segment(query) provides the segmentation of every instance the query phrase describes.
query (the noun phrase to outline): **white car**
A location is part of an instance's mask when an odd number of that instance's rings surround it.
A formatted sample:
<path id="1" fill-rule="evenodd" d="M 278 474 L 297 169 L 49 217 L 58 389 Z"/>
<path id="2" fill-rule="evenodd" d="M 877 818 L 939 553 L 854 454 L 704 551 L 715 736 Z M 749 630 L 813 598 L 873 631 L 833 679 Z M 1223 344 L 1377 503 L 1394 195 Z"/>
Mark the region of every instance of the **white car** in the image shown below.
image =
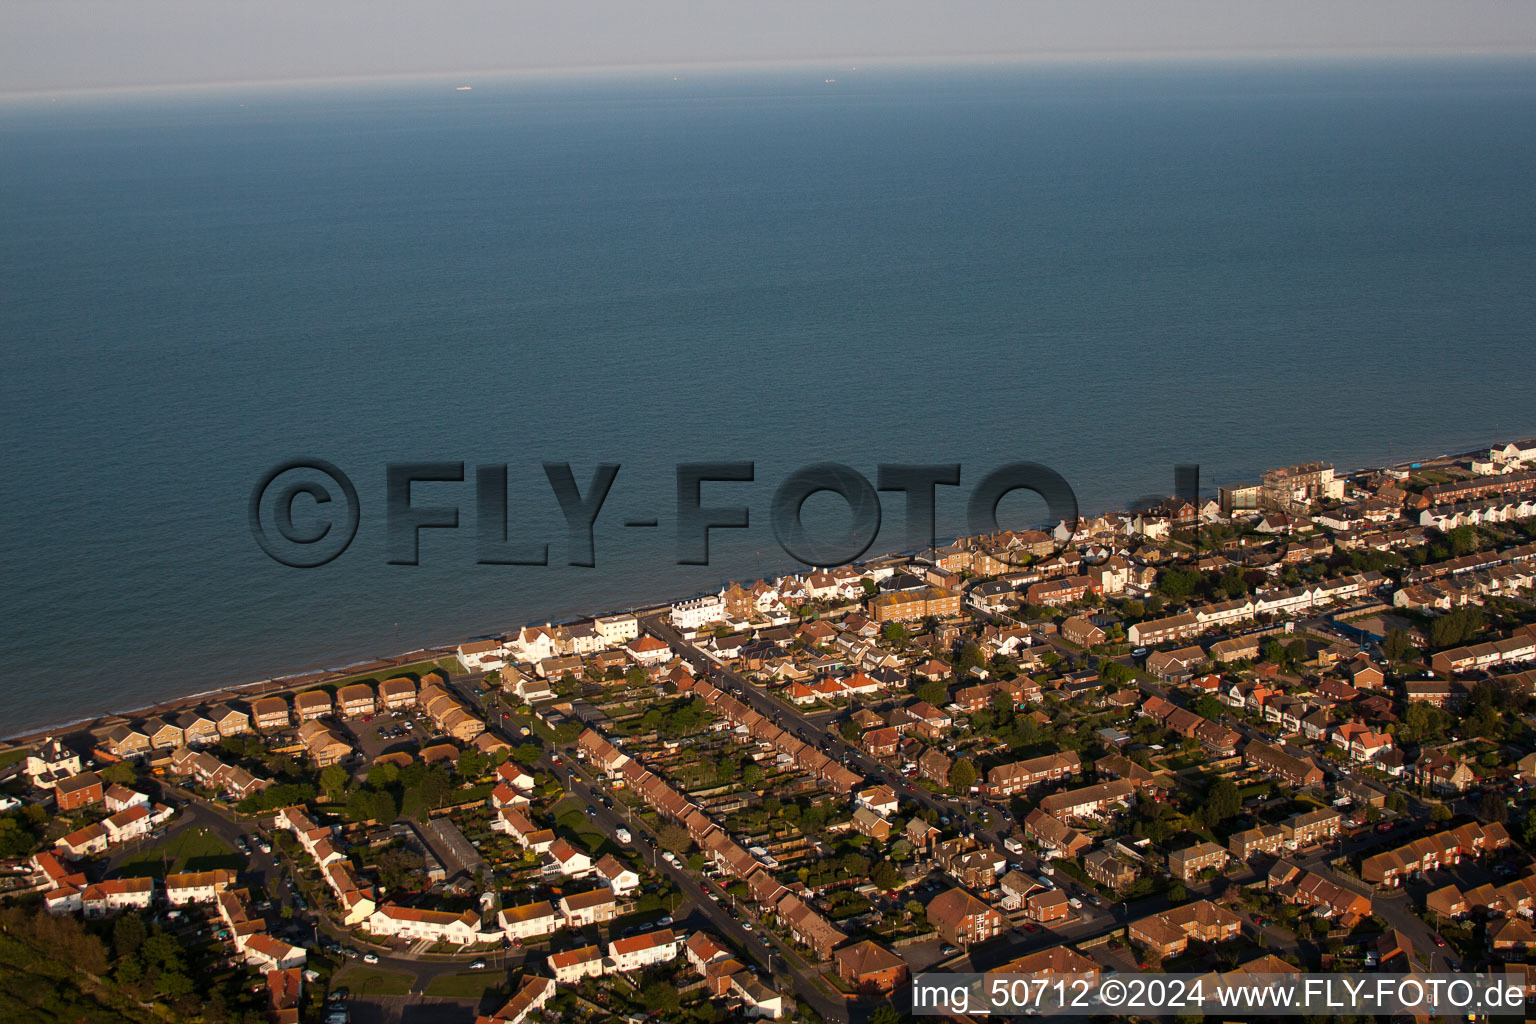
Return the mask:
<path id="1" fill-rule="evenodd" d="M 627 844 L 631 843 L 632 839 L 631 833 L 627 829 L 620 827 L 615 830 L 614 836 L 620 843 Z"/>

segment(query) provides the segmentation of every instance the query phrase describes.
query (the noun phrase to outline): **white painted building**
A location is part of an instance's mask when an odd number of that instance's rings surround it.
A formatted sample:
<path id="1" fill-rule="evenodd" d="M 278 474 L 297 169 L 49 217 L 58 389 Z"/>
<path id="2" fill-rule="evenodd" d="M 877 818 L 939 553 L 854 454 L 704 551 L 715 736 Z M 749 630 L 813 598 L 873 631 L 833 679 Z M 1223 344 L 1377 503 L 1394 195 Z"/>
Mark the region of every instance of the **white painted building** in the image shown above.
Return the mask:
<path id="1" fill-rule="evenodd" d="M 549 955 L 548 962 L 558 983 L 572 984 L 584 978 L 602 976 L 604 972 L 604 958 L 601 950 L 598 946 L 592 945 Z"/>
<path id="2" fill-rule="evenodd" d="M 547 935 L 557 930 L 564 921 L 549 901 L 538 901 L 533 903 L 502 909 L 498 914 L 497 922 L 508 939 L 527 940 Z"/>
<path id="3" fill-rule="evenodd" d="M 605 647 L 610 649 L 618 647 L 639 636 L 639 622 L 635 615 L 628 613 L 594 618 L 593 627 Z"/>
<path id="4" fill-rule="evenodd" d="M 611 941 L 608 946 L 609 956 L 618 971 L 625 972 L 640 970 L 653 965 L 670 961 L 678 957 L 683 941 L 668 928 L 656 931 Z"/>
<path id="5" fill-rule="evenodd" d="M 670 612 L 670 620 L 676 628 L 685 633 L 695 632 L 709 625 L 726 621 L 726 611 L 724 599 L 719 594 L 709 594 L 703 596 L 674 604 Z"/>
<path id="6" fill-rule="evenodd" d="M 473 910 L 467 910 L 459 914 L 402 907 L 386 903 L 377 909 L 367 920 L 366 929 L 374 935 L 407 939 L 421 939 L 445 942 L 458 945 L 468 945 L 480 940 L 479 917 Z"/>
<path id="7" fill-rule="evenodd" d="M 149 877 L 136 878 L 122 878 L 105 880 L 85 887 L 81 895 L 81 908 L 87 917 L 100 917 L 126 909 L 145 909 L 150 906 L 154 893 L 154 879 Z"/>

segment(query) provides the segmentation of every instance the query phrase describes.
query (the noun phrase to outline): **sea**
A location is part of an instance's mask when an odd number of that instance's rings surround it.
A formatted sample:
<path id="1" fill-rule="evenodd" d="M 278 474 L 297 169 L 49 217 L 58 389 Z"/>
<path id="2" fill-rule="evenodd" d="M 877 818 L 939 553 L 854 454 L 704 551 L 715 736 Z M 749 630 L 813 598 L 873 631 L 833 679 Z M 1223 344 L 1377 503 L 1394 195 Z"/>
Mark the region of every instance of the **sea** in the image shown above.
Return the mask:
<path id="1" fill-rule="evenodd" d="M 1175 464 L 1198 464 L 1203 494 L 1278 465 L 1322 459 L 1345 471 L 1536 435 L 1536 58 L 1443 58 L 810 65 L 444 78 L 15 97 L 0 102 L 0 386 L 5 498 L 0 516 L 0 734 L 13 734 L 234 684 L 671 599 L 800 568 L 774 531 L 774 494 L 803 467 L 832 461 L 876 483 L 880 464 L 960 463 L 960 485 L 937 487 L 937 536 L 965 533 L 968 501 L 987 473 L 1024 460 L 1064 477 L 1085 514 L 1173 490 Z M 359 512 L 350 546 L 317 568 L 280 564 L 255 539 L 251 494 L 273 469 L 322 459 L 352 482 Z M 746 527 L 711 529 L 708 565 L 680 564 L 678 465 L 750 461 L 753 479 L 701 484 L 703 507 L 745 509 Z M 825 490 L 804 502 L 805 529 L 880 553 L 909 546 L 904 496 L 882 492 L 879 535 Z M 507 539 L 548 548 L 548 565 L 480 565 L 478 467 L 506 467 Z M 600 463 L 619 464 L 582 566 L 544 465 L 564 463 L 584 496 Z M 291 490 L 292 535 L 333 544 L 348 533 L 344 486 Z M 464 476 L 407 485 L 418 515 L 459 525 L 420 530 L 389 514 L 387 478 L 416 462 L 415 475 Z M 1037 496 L 1015 490 L 997 510 L 1004 527 L 1050 518 Z M 270 494 L 262 536 L 283 540 Z"/>

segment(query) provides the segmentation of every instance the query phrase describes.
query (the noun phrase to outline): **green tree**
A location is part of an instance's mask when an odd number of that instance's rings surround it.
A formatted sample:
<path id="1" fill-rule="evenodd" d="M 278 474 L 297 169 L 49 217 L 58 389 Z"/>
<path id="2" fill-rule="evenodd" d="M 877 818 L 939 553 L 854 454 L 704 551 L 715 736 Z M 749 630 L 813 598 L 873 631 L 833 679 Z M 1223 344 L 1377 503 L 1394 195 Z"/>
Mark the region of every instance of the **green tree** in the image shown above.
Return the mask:
<path id="1" fill-rule="evenodd" d="M 374 765 L 369 769 L 367 780 L 370 785 L 376 787 L 385 787 L 397 784 L 399 780 L 399 766 L 391 762 L 382 762 Z"/>
<path id="2" fill-rule="evenodd" d="M 676 823 L 672 823 L 662 827 L 658 834 L 662 847 L 672 853 L 680 855 L 687 851 L 691 844 L 691 839 L 686 828 Z"/>
<path id="3" fill-rule="evenodd" d="M 1433 619 L 1430 624 L 1430 644 L 1437 648 L 1461 645 L 1466 643 L 1476 636 L 1486 624 L 1486 616 L 1482 610 L 1474 606 L 1467 606 L 1446 613 Z"/>
<path id="4" fill-rule="evenodd" d="M 1495 793 L 1485 793 L 1478 803 L 1478 817 L 1485 822 L 1507 823 L 1508 805 L 1506 799 Z"/>
<path id="5" fill-rule="evenodd" d="M 1229 779 L 1223 777 L 1217 779 L 1208 790 L 1201 808 L 1201 818 L 1209 825 L 1215 825 L 1237 815 L 1241 810 L 1241 795 L 1235 784 Z"/>
<path id="6" fill-rule="evenodd" d="M 910 637 L 910 631 L 904 623 L 894 621 L 885 623 L 882 627 L 881 632 L 882 637 L 887 641 L 894 644 L 904 644 Z"/>
<path id="7" fill-rule="evenodd" d="M 441 806 L 452 789 L 452 783 L 449 777 L 447 770 L 440 765 L 434 765 L 426 772 L 417 788 L 422 794 L 424 800 L 429 807 L 435 808 Z"/>
<path id="8" fill-rule="evenodd" d="M 120 962 L 116 967 L 113 973 L 114 979 L 119 986 L 130 990 L 135 988 L 143 980 L 144 970 L 142 962 L 136 957 L 128 957 Z"/>
<path id="9" fill-rule="evenodd" d="M 13 858 L 21 858 L 31 853 L 36 843 L 33 833 L 23 823 L 24 819 L 20 815 L 8 814 L 0 817 L 0 857 Z"/>
<path id="10" fill-rule="evenodd" d="M 138 914 L 129 912 L 119 917 L 115 923 L 113 931 L 113 951 L 119 959 L 132 957 L 138 952 L 147 937 L 147 932 L 143 920 Z"/>
<path id="11" fill-rule="evenodd" d="M 977 777 L 977 772 L 973 763 L 968 758 L 960 758 L 952 763 L 948 775 L 948 781 L 952 792 L 964 794 L 969 791 L 970 787 L 975 784 Z"/>
<path id="12" fill-rule="evenodd" d="M 1219 700 L 1208 694 L 1203 694 L 1193 702 L 1192 709 L 1195 713 L 1209 720 L 1216 721 L 1220 719 L 1224 712 L 1224 707 Z"/>
<path id="13" fill-rule="evenodd" d="M 1157 585 L 1159 592 L 1168 600 L 1181 601 L 1189 597 L 1203 581 L 1202 574 L 1194 570 L 1183 570 L 1168 568 L 1160 574 Z"/>
<path id="14" fill-rule="evenodd" d="M 714 772 L 716 779 L 723 783 L 735 779 L 738 768 L 738 763 L 734 757 L 727 753 L 722 755 L 715 761 Z"/>
<path id="15" fill-rule="evenodd" d="M 130 786 L 136 781 L 136 770 L 133 764 L 127 761 L 120 761 L 109 765 L 100 771 L 101 776 L 106 782 Z"/>
<path id="16" fill-rule="evenodd" d="M 394 822 L 399 814 L 399 805 L 393 793 L 387 790 L 381 789 L 374 792 L 372 796 L 372 817 L 382 824 L 388 824 Z"/>
<path id="17" fill-rule="evenodd" d="M 764 769 L 754 761 L 749 761 L 742 767 L 742 781 L 749 789 L 758 789 L 762 784 L 765 778 Z"/>
<path id="18" fill-rule="evenodd" d="M 323 769 L 320 776 L 320 784 L 322 792 L 332 801 L 340 800 L 345 794 L 351 778 L 345 768 L 337 764 L 333 764 Z"/>
<path id="19" fill-rule="evenodd" d="M 641 1004 L 650 1012 L 668 1018 L 679 1010 L 680 1002 L 676 987 L 660 980 L 656 980 L 646 985 L 641 992 Z"/>
<path id="20" fill-rule="evenodd" d="M 1414 649 L 1412 642 L 1407 632 L 1399 627 L 1390 630 L 1383 643 L 1383 652 L 1389 661 L 1398 662 L 1406 658 Z"/>
<path id="21" fill-rule="evenodd" d="M 946 703 L 948 698 L 948 692 L 946 686 L 941 681 L 934 680 L 922 683 L 916 690 L 916 696 L 921 700 L 938 707 Z"/>
<path id="22" fill-rule="evenodd" d="M 1441 823 L 1450 820 L 1453 816 L 1451 809 L 1447 806 L 1443 804 L 1436 804 L 1431 810 L 1430 817 L 1432 822 Z"/>
<path id="23" fill-rule="evenodd" d="M 373 818 L 375 805 L 372 793 L 358 788 L 348 795 L 346 803 L 347 814 L 353 821 L 364 821 Z"/>
<path id="24" fill-rule="evenodd" d="M 1474 700 L 1470 711 L 1465 718 L 1464 732 L 1467 736 L 1478 737 L 1497 735 L 1500 720 L 1497 708 L 1490 703 L 1478 702 Z"/>
<path id="25" fill-rule="evenodd" d="M 142 958 L 147 966 L 162 972 L 181 972 L 184 968 L 183 950 L 176 938 L 162 931 L 157 929 L 144 940 L 141 949 Z"/>
<path id="26" fill-rule="evenodd" d="M 1447 715 L 1441 710 L 1424 701 L 1412 701 L 1404 713 L 1403 723 L 1413 739 L 1422 742 L 1429 741 L 1439 737 L 1446 726 Z"/>
<path id="27" fill-rule="evenodd" d="M 973 668 L 982 667 L 985 663 L 985 657 L 979 645 L 974 642 L 968 642 L 963 645 L 954 667 L 954 673 L 958 676 L 964 676 Z"/>
<path id="28" fill-rule="evenodd" d="M 838 730 L 843 739 L 850 743 L 855 743 L 861 735 L 861 729 L 857 722 L 851 719 L 846 719 L 838 725 Z"/>
<path id="29" fill-rule="evenodd" d="M 1477 535 L 1474 527 L 1468 525 L 1454 528 L 1446 535 L 1450 545 L 1451 554 L 1455 557 L 1460 557 L 1471 553 L 1477 549 Z"/>
<path id="30" fill-rule="evenodd" d="M 487 760 L 484 754 L 474 748 L 468 748 L 461 752 L 457 760 L 456 767 L 459 775 L 466 779 L 475 779 L 483 775 L 487 769 Z"/>
<path id="31" fill-rule="evenodd" d="M 869 1024 L 900 1024 L 901 1018 L 899 1013 L 889 1005 L 880 1005 L 873 1010 L 868 1018 Z"/>

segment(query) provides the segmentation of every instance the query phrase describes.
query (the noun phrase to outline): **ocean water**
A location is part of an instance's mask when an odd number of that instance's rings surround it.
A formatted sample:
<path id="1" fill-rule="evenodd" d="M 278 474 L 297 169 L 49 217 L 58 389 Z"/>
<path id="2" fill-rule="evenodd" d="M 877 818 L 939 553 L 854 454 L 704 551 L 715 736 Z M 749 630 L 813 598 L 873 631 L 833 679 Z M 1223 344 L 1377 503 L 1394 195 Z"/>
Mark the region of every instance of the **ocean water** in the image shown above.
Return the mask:
<path id="1" fill-rule="evenodd" d="M 939 533 L 961 533 L 969 489 L 991 468 L 1025 458 L 1056 468 L 1091 512 L 1171 488 L 1174 462 L 1199 462 L 1204 486 L 1253 477 L 1266 466 L 1316 458 L 1350 468 L 1536 434 L 1536 60 L 1491 60 L 823 68 L 500 79 L 246 88 L 11 101 L 0 106 L 0 415 L 4 428 L 0 731 L 13 732 L 247 680 L 674 596 L 794 567 L 768 525 L 774 488 L 799 465 L 842 461 L 873 479 L 882 462 L 962 462 L 962 486 L 939 489 Z M 298 570 L 269 560 L 250 535 L 248 496 L 269 467 L 298 456 L 326 458 L 354 480 L 362 508 L 355 542 L 328 566 Z M 750 529 L 714 531 L 710 566 L 676 565 L 674 466 L 681 461 L 754 460 L 755 482 L 706 485 L 705 503 L 749 506 Z M 466 461 L 471 482 L 418 484 L 416 502 L 459 506 L 461 528 L 423 533 L 419 566 L 390 565 L 383 505 L 388 462 Z M 550 543 L 550 566 L 476 565 L 474 466 L 507 464 L 514 537 Z M 596 529 L 596 567 L 569 567 L 564 525 L 540 465 L 569 461 L 583 490 L 596 463 L 622 464 Z M 876 552 L 905 546 L 901 496 L 888 494 Z M 807 503 L 808 519 L 833 531 L 848 517 L 824 494 Z M 1023 524 L 1044 511 L 1021 494 L 1003 501 L 1004 523 Z M 323 511 L 299 499 L 297 517 L 307 529 Z"/>

